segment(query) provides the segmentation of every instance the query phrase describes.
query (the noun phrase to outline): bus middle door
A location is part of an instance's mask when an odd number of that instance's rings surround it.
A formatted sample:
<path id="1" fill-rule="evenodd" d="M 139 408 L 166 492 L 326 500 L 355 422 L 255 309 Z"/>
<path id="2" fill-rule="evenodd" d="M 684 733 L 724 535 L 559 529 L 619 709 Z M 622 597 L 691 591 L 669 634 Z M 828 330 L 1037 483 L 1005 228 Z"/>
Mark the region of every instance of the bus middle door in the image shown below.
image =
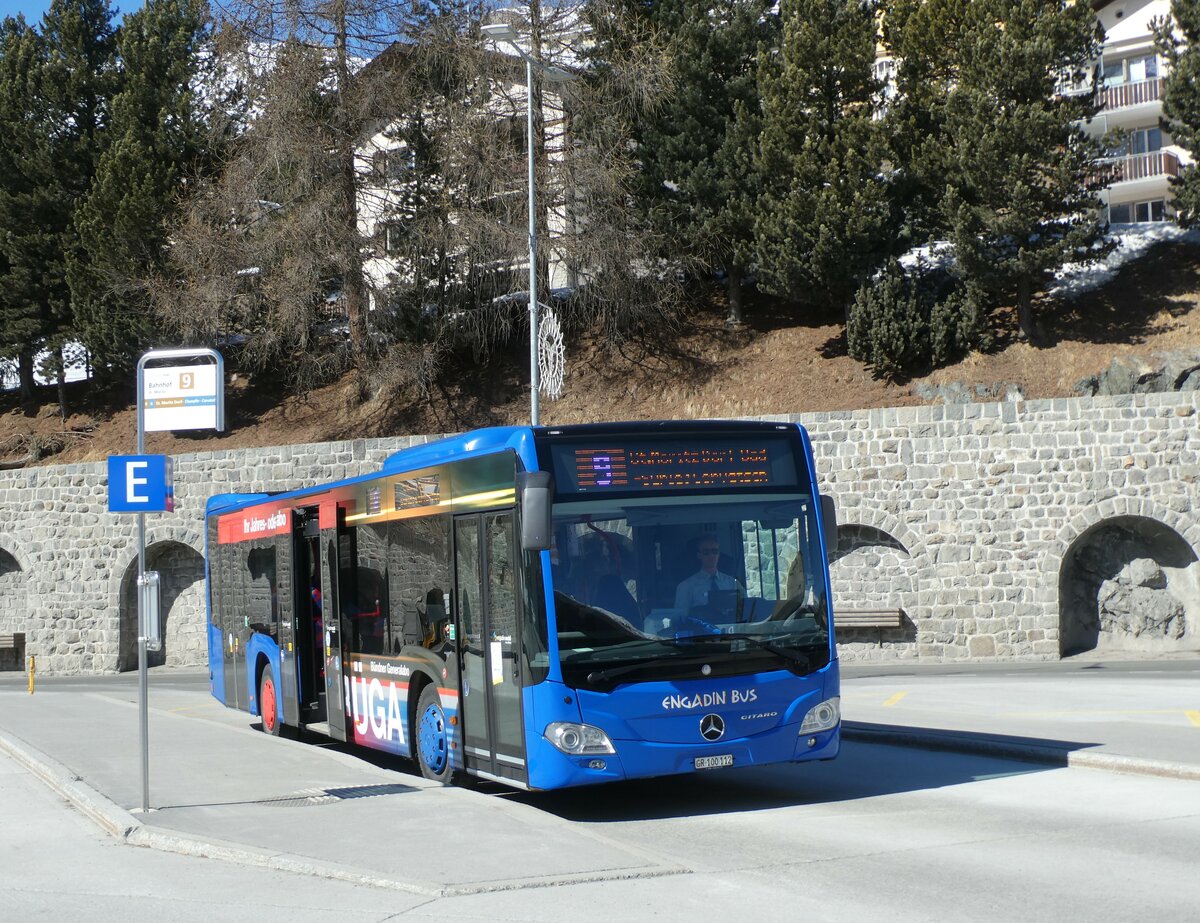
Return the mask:
<path id="1" fill-rule="evenodd" d="M 523 720 L 517 661 L 519 620 L 516 565 L 521 556 L 515 538 L 511 511 L 459 517 L 455 520 L 456 600 L 458 625 L 464 753 L 465 766 L 479 774 L 519 782 L 527 780 L 523 732 Z"/>
<path id="2" fill-rule="evenodd" d="M 342 623 L 344 619 L 344 606 L 338 582 L 339 554 L 349 537 L 345 529 L 343 512 L 333 502 L 323 502 L 320 507 L 321 546 L 320 561 L 323 595 L 322 604 L 325 705 L 329 737 L 339 740 L 346 740 L 346 699 L 344 694 L 343 673 L 344 657 Z"/>

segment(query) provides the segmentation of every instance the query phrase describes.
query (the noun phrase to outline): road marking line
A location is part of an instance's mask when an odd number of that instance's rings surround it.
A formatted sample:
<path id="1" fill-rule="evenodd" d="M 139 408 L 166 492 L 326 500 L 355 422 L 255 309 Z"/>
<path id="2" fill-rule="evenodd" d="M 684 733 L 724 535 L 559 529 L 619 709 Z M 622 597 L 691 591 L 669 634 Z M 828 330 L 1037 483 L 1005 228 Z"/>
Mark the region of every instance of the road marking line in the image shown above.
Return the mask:
<path id="1" fill-rule="evenodd" d="M 1185 714 L 1194 726 L 1200 727 L 1200 711 L 1187 711 Z"/>
<path id="2" fill-rule="evenodd" d="M 896 693 L 889 698 L 883 703 L 883 707 L 891 707 L 895 705 L 908 694 L 905 690 L 900 692 Z"/>

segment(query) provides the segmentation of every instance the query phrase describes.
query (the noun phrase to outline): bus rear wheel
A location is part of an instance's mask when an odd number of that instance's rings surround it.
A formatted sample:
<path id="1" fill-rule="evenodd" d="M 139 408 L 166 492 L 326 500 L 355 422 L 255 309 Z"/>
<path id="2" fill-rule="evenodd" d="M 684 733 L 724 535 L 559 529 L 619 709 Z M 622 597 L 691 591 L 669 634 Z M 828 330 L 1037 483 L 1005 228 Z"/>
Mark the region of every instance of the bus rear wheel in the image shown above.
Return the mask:
<path id="1" fill-rule="evenodd" d="M 276 688 L 271 668 L 269 666 L 264 669 L 259 682 L 259 707 L 263 732 L 272 736 L 280 736 L 280 723 L 278 719 L 278 706 Z"/>
<path id="2" fill-rule="evenodd" d="M 436 686 L 430 683 L 424 687 L 419 698 L 417 709 L 416 755 L 422 774 L 425 778 L 445 784 L 450 784 L 452 773 L 447 722 Z"/>

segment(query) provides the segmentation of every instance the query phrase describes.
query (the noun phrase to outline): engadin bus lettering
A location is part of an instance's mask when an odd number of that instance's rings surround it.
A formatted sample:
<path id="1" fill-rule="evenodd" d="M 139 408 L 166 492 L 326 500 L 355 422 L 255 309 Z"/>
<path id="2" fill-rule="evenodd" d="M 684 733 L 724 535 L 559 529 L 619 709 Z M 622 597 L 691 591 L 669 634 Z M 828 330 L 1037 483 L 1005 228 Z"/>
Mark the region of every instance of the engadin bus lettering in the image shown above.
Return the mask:
<path id="1" fill-rule="evenodd" d="M 485 429 L 413 447 L 389 457 L 378 472 L 275 494 L 228 494 L 210 499 L 207 512 L 210 683 L 216 699 L 257 716 L 268 734 L 285 724 L 414 759 L 425 778 L 448 784 L 461 772 L 527 789 L 550 789 L 735 766 L 833 759 L 840 748 L 840 695 L 825 536 L 836 535 L 833 507 L 818 491 L 809 437 L 796 423 L 690 421 Z"/>
<path id="2" fill-rule="evenodd" d="M 743 690 L 737 689 L 696 694 L 691 696 L 685 695 L 675 695 L 664 697 L 662 701 L 662 708 L 666 710 L 703 708 L 710 708 L 718 706 L 743 704 L 758 701 L 758 689 L 750 688 Z"/>

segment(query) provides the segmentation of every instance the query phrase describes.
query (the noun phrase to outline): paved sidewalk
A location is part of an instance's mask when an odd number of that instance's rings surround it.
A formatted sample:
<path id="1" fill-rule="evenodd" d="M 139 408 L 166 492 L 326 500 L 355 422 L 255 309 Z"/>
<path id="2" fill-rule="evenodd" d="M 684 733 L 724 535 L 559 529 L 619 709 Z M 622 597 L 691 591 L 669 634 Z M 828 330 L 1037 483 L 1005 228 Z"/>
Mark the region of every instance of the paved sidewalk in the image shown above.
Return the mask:
<path id="1" fill-rule="evenodd" d="M 659 876 L 684 871 L 584 827 L 503 797 L 480 799 L 464 788 L 443 787 L 405 770 L 407 760 L 381 766 L 331 745 L 269 737 L 251 728 L 252 716 L 220 706 L 201 688 L 149 688 L 150 813 L 142 814 L 136 687 L 40 684 L 34 696 L 8 682 L 0 684 L 0 746 L 112 833 L 136 844 L 378 885 L 428 895 L 460 894 L 558 883 Z M 479 848 L 488 842 L 505 842 L 505 850 Z M 405 848 L 405 828 L 412 829 L 412 849 Z M 462 861 L 446 863 L 447 853 L 460 856 Z M 439 848 L 429 849 L 430 830 Z"/>
<path id="2" fill-rule="evenodd" d="M 843 713 L 846 739 L 906 744 L 1020 758 L 1056 764 L 1200 779 L 1200 658 L 1124 662 L 1089 660 L 1030 665 L 974 665 L 923 667 L 889 664 L 876 666 L 848 665 L 843 671 Z"/>

